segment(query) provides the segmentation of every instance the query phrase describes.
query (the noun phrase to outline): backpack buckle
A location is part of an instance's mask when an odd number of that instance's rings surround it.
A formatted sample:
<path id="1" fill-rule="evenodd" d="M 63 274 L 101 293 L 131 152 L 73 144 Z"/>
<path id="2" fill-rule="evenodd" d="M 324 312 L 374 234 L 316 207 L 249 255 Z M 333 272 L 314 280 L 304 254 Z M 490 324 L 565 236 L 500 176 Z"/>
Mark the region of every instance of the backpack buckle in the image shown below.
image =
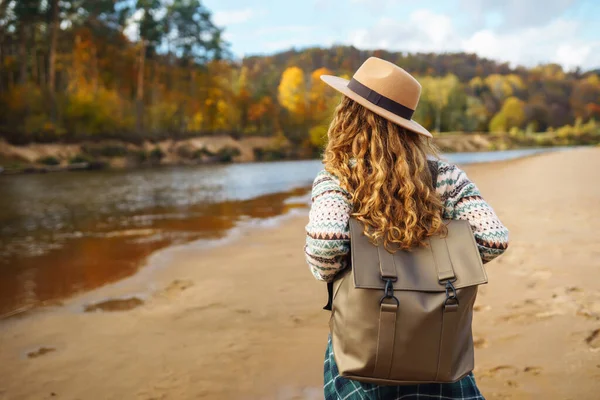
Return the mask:
<path id="1" fill-rule="evenodd" d="M 380 305 L 382 304 L 385 299 L 394 299 L 395 302 L 398 307 L 399 305 L 399 300 L 395 297 L 394 292 L 393 283 L 395 279 L 386 278 L 384 279 L 386 283 L 384 289 L 384 295 L 381 299 L 380 301 Z"/>
<path id="2" fill-rule="evenodd" d="M 384 292 L 384 297 L 391 297 L 394 295 L 393 292 L 393 282 L 391 279 L 387 279 L 385 280 L 386 282 Z"/>
<path id="3" fill-rule="evenodd" d="M 453 282 L 457 280 L 455 279 L 453 280 L 447 280 L 445 283 L 445 290 L 446 298 L 444 304 L 446 306 L 450 304 L 453 304 L 458 305 L 459 303 L 456 290 L 453 284 Z"/>

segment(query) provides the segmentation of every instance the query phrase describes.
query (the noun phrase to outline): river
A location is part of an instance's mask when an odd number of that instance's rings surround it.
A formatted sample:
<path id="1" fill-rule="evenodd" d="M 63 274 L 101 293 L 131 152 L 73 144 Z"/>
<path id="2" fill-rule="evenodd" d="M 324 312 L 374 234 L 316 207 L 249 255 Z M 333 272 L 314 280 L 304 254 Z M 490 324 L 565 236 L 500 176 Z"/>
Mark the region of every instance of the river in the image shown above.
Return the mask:
<path id="1" fill-rule="evenodd" d="M 311 182 L 321 167 L 320 160 L 264 163 L 178 167 L 138 170 L 69 172 L 40 175 L 0 176 L 0 317 L 17 314 L 37 306 L 52 304 L 61 299 L 122 279 L 135 273 L 153 251 L 174 244 L 225 237 L 230 230 L 240 224 L 276 217 L 294 209 L 307 207 Z M 528 149 L 497 152 L 448 154 L 445 159 L 460 164 L 511 159 L 557 149 Z"/>

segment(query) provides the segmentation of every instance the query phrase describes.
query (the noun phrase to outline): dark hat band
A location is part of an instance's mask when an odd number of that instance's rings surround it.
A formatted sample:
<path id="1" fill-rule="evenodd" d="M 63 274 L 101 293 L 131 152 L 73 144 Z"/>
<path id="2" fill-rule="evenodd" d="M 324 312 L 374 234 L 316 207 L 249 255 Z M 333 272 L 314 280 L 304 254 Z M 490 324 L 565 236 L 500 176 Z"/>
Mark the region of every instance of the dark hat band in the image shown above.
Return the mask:
<path id="1" fill-rule="evenodd" d="M 406 119 L 410 121 L 415 111 L 407 107 L 388 98 L 369 88 L 353 78 L 348 83 L 347 87 L 355 93 L 372 103 L 396 115 Z"/>

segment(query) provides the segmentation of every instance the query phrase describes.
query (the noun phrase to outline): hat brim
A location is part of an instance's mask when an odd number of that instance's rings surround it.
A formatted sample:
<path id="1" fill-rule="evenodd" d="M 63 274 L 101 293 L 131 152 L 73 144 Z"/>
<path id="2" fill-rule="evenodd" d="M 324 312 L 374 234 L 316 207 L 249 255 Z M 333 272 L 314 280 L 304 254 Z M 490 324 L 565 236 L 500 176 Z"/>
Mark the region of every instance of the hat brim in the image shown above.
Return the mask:
<path id="1" fill-rule="evenodd" d="M 432 134 L 422 126 L 413 120 L 406 119 L 395 114 L 376 105 L 349 89 L 348 86 L 349 81 L 343 78 L 329 75 L 320 75 L 321 80 L 334 89 L 360 104 L 371 111 L 384 118 L 412 132 L 432 138 Z"/>

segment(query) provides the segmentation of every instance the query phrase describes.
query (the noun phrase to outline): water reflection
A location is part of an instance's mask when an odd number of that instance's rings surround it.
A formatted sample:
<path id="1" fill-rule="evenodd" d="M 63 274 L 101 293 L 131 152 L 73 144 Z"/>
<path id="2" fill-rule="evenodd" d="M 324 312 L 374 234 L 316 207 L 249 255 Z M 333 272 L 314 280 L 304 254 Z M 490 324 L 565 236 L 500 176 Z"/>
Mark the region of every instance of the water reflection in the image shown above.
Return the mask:
<path id="1" fill-rule="evenodd" d="M 0 177 L 0 316 L 14 313 L 127 277 L 136 271 L 151 252 L 171 244 L 200 239 L 214 239 L 222 237 L 242 220 L 270 218 L 284 213 L 291 208 L 305 206 L 306 202 L 294 203 L 295 198 L 307 195 L 309 185 L 320 167 L 317 162 L 240 165 L 119 172 L 102 172 Z"/>

